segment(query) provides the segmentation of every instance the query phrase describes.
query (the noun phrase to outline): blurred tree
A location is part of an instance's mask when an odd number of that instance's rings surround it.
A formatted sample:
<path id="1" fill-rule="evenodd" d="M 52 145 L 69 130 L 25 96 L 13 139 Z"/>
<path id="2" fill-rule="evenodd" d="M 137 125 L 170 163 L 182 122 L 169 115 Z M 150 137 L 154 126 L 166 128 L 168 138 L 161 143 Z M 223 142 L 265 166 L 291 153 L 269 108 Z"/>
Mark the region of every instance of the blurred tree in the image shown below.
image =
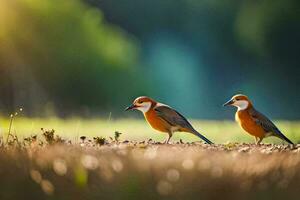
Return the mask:
<path id="1" fill-rule="evenodd" d="M 92 5 L 102 9 L 109 22 L 117 24 L 136 36 L 141 41 L 143 60 L 146 64 L 146 71 L 151 71 L 150 86 L 156 89 L 150 93 L 166 102 L 171 102 L 176 106 L 180 106 L 189 116 L 204 118 L 229 118 L 232 114 L 230 110 L 224 110 L 219 107 L 224 101 L 235 93 L 241 92 L 249 95 L 267 114 L 277 118 L 300 119 L 299 112 L 300 93 L 294 93 L 299 90 L 300 80 L 299 55 L 300 23 L 300 0 L 263 0 L 259 1 L 247 0 L 243 1 L 235 0 L 224 1 L 216 0 L 154 0 L 150 1 L 144 0 L 125 0 L 121 3 L 117 0 L 104 1 L 98 0 L 84 0 Z M 185 82 L 186 76 L 191 77 Z M 274 103 L 276 108 L 281 108 L 274 111 Z M 157 83 L 161 83 L 158 90 Z"/>
<path id="2" fill-rule="evenodd" d="M 87 105 L 92 109 L 100 105 L 102 109 L 106 109 L 115 102 L 120 102 L 136 91 L 139 85 L 134 82 L 132 78 L 134 74 L 138 56 L 138 47 L 133 37 L 116 26 L 106 24 L 99 9 L 90 7 L 77 0 L 62 1 L 58 0 L 20 0 L 14 1 L 2 0 L 0 10 L 0 57 L 1 83 L 1 101 L 4 106 L 25 105 L 32 112 L 41 112 L 41 108 L 52 102 L 61 114 L 72 110 L 79 111 Z M 124 96 L 127 87 L 131 88 Z"/>
<path id="3" fill-rule="evenodd" d="M 60 113 L 67 113 L 87 111 L 100 112 L 120 110 L 137 95 L 149 95 L 174 106 L 188 116 L 202 118 L 232 118 L 232 111 L 220 109 L 220 105 L 235 93 L 240 92 L 247 94 L 257 103 L 257 107 L 271 117 L 291 119 L 299 119 L 299 111 L 300 93 L 296 92 L 300 84 L 299 51 L 300 27 L 299 0 L 263 0 L 259 1 L 247 0 L 243 1 L 235 0 L 222 1 L 218 0 L 121 0 L 70 0 L 66 1 L 52 0 L 1 0 L 0 15 L 0 100 L 0 107 L 12 110 L 12 106 L 23 105 L 31 111 L 39 111 L 46 107 L 55 108 Z"/>

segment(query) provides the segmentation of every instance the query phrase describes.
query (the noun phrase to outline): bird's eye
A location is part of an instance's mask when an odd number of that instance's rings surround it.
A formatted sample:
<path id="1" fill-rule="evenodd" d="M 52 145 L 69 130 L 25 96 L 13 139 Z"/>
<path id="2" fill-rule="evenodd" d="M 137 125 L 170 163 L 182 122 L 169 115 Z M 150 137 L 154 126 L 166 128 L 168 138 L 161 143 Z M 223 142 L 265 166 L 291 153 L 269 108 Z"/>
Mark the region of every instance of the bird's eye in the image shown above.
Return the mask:
<path id="1" fill-rule="evenodd" d="M 235 101 L 239 101 L 241 99 L 236 98 Z"/>
<path id="2" fill-rule="evenodd" d="M 144 102 L 142 101 L 139 103 L 142 104 Z"/>

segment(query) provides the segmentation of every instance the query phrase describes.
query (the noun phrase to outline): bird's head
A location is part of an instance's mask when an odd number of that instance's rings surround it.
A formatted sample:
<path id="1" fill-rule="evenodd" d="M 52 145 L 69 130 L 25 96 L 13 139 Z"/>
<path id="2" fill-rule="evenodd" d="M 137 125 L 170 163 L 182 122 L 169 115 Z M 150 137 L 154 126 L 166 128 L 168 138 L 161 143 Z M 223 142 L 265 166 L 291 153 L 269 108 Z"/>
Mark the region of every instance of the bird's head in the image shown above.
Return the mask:
<path id="1" fill-rule="evenodd" d="M 157 102 L 154 100 L 150 98 L 145 96 L 142 96 L 137 98 L 133 101 L 132 105 L 128 106 L 125 110 L 125 111 L 132 110 L 139 110 L 144 113 L 148 112 L 150 108 L 154 106 Z"/>
<path id="2" fill-rule="evenodd" d="M 238 108 L 238 110 L 244 110 L 250 107 L 251 105 L 252 107 L 252 104 L 248 97 L 244 95 L 240 94 L 236 94 L 238 95 L 233 96 L 230 100 L 223 105 L 224 106 L 234 106 Z"/>

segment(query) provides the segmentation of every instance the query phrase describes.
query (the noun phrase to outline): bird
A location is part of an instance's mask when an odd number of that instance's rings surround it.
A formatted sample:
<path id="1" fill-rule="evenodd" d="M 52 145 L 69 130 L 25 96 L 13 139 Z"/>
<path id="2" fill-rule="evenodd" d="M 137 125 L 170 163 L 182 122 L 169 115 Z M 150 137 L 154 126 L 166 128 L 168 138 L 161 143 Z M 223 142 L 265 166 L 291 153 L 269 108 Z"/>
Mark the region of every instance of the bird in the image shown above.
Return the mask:
<path id="1" fill-rule="evenodd" d="M 257 145 L 259 145 L 263 139 L 270 136 L 274 136 L 279 138 L 293 145 L 293 142 L 286 137 L 276 126 L 271 120 L 261 113 L 255 109 L 252 103 L 249 98 L 245 95 L 241 94 L 238 94 L 233 96 L 230 100 L 223 105 L 224 106 L 233 106 L 237 107 L 237 111 L 235 115 L 235 120 L 239 123 L 240 127 L 251 135 L 255 137 L 255 141 Z"/>
<path id="2" fill-rule="evenodd" d="M 203 140 L 208 144 L 213 144 L 213 143 L 193 128 L 193 126 L 189 123 L 187 119 L 177 111 L 169 106 L 158 102 L 151 98 L 146 96 L 142 96 L 135 99 L 131 105 L 125 109 L 126 111 L 131 110 L 138 110 L 143 113 L 146 120 L 150 125 L 153 129 L 169 134 L 165 142 L 165 143 L 169 143 L 170 140 L 174 132 L 186 132 L 191 133 L 196 136 L 197 136 Z"/>

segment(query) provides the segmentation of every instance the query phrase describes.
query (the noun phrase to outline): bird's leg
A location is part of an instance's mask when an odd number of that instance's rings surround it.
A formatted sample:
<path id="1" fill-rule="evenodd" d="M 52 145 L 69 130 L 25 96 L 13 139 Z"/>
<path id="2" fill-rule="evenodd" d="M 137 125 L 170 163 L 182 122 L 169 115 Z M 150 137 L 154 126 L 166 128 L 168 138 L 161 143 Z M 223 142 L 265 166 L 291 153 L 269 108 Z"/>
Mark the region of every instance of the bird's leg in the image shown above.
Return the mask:
<path id="1" fill-rule="evenodd" d="M 168 144 L 172 136 L 172 132 L 169 132 L 168 135 L 168 137 L 164 143 L 167 144 Z"/>
<path id="2" fill-rule="evenodd" d="M 256 145 L 260 145 L 260 144 L 263 139 L 264 138 L 260 138 L 256 141 Z"/>
<path id="3" fill-rule="evenodd" d="M 257 146 L 258 141 L 258 137 L 255 136 L 255 143 Z"/>

